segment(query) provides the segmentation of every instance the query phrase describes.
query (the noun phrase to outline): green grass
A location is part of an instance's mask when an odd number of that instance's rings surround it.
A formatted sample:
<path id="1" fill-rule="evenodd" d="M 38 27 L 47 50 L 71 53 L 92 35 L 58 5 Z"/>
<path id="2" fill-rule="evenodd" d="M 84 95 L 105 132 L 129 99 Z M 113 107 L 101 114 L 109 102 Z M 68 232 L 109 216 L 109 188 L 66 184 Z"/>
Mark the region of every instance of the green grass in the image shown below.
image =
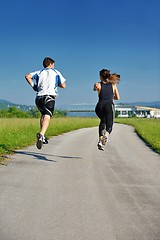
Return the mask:
<path id="1" fill-rule="evenodd" d="M 36 140 L 35 136 L 39 129 L 39 119 L 17 119 L 19 118 L 4 119 L 0 118 L 0 163 L 4 162 L 8 154 L 14 153 L 15 150 L 29 146 L 34 144 Z M 114 122 L 126 124 L 134 126 L 135 130 L 142 139 L 155 151 L 160 154 L 160 119 L 148 119 L 128 118 L 122 119 L 124 118 L 116 118 Z M 48 129 L 46 133 L 47 137 L 55 136 L 63 133 L 82 128 L 98 126 L 99 122 L 99 118 L 70 118 L 52 118 Z"/>
<path id="2" fill-rule="evenodd" d="M 117 118 L 116 117 L 115 122 L 134 126 L 134 128 L 138 135 L 155 151 L 160 154 L 160 119 L 153 119 L 135 118 Z"/>
<path id="3" fill-rule="evenodd" d="M 36 139 L 35 135 L 39 130 L 39 119 L 21 119 L 13 118 L 11 119 L 0 119 L 0 152 L 1 158 L 2 160 L 2 155 L 9 154 L 14 152 L 14 150 L 22 148 L 31 145 L 35 143 Z M 48 129 L 46 133 L 47 137 L 55 136 L 63 133 L 82 128 L 96 126 L 98 125 L 99 121 L 97 118 L 52 118 Z"/>

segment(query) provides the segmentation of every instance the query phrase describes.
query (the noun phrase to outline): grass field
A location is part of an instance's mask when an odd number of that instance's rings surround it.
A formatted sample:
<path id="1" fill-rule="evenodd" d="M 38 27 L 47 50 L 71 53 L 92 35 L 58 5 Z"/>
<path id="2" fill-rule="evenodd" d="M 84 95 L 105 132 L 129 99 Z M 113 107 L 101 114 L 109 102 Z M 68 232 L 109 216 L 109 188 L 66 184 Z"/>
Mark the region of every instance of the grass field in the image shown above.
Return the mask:
<path id="1" fill-rule="evenodd" d="M 116 118 L 115 122 L 120 123 L 126 124 L 134 126 L 134 128 L 138 135 L 155 151 L 160 154 L 160 119 L 155 119 L 137 118 Z"/>
<path id="2" fill-rule="evenodd" d="M 8 154 L 12 153 L 17 149 L 23 148 L 27 146 L 35 144 L 36 139 L 35 135 L 39 130 L 39 119 L 17 119 L 19 118 L 4 119 L 0 118 L 0 162 L 4 161 L 4 157 Z M 115 118 L 115 122 L 119 123 L 128 124 L 134 126 L 135 130 L 142 139 L 154 150 L 158 153 L 160 153 L 160 119 L 148 119 L 126 118 L 124 119 L 120 118 Z M 52 118 L 48 129 L 46 133 L 47 137 L 55 136 L 63 133 L 82 128 L 89 127 L 98 126 L 99 122 L 99 118 L 70 118 Z"/>
<path id="3" fill-rule="evenodd" d="M 5 119 L 0 118 L 0 156 L 1 162 L 3 161 L 6 155 L 14 152 L 14 150 L 26 147 L 27 146 L 35 144 L 36 139 L 35 135 L 39 130 L 39 119 L 24 119 L 13 118 L 9 119 L 5 118 Z M 55 136 L 63 133 L 82 128 L 89 127 L 97 126 L 99 122 L 100 121 L 96 118 L 52 118 L 48 129 L 46 133 L 47 137 Z"/>

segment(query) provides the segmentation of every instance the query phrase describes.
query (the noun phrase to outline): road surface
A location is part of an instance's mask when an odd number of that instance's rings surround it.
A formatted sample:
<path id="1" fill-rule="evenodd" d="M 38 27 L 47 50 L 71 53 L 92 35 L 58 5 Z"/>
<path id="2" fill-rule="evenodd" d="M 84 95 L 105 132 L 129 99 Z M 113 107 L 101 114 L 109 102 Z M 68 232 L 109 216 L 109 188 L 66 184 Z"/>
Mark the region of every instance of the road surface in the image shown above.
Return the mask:
<path id="1" fill-rule="evenodd" d="M 97 127 L 92 128 L 82 129 L 51 138 L 49 144 L 44 146 L 42 150 L 39 150 L 34 146 L 18 151 L 12 158 L 6 166 L 0 165 L 0 240 L 160 240 L 160 156 L 149 149 L 137 135 L 131 126 L 115 124 L 110 141 L 105 147 L 105 151 L 100 151 L 96 148 L 98 131 Z"/>

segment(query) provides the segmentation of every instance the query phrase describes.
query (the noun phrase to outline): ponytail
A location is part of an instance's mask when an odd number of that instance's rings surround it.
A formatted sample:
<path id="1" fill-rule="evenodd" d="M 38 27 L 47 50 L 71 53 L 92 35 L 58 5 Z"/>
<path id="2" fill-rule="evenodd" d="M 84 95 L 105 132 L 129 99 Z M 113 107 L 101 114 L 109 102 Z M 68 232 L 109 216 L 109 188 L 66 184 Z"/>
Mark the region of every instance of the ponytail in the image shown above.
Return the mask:
<path id="1" fill-rule="evenodd" d="M 109 82 L 113 84 L 118 84 L 120 80 L 120 75 L 115 73 L 114 74 L 110 74 L 109 78 Z"/>

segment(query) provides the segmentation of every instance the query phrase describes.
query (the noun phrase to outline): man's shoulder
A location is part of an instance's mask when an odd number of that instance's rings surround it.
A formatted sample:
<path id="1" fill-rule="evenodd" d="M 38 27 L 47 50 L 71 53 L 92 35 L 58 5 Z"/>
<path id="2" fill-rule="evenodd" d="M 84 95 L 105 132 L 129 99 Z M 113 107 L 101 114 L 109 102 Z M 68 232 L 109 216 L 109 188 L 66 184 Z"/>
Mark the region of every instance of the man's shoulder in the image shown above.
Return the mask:
<path id="1" fill-rule="evenodd" d="M 56 69 L 52 68 L 52 69 L 56 74 L 60 74 L 60 72 Z"/>
<path id="2" fill-rule="evenodd" d="M 44 72 L 48 71 L 52 73 L 57 75 L 61 73 L 57 70 L 53 68 L 45 68 L 41 70 L 41 72 L 45 71 Z"/>

